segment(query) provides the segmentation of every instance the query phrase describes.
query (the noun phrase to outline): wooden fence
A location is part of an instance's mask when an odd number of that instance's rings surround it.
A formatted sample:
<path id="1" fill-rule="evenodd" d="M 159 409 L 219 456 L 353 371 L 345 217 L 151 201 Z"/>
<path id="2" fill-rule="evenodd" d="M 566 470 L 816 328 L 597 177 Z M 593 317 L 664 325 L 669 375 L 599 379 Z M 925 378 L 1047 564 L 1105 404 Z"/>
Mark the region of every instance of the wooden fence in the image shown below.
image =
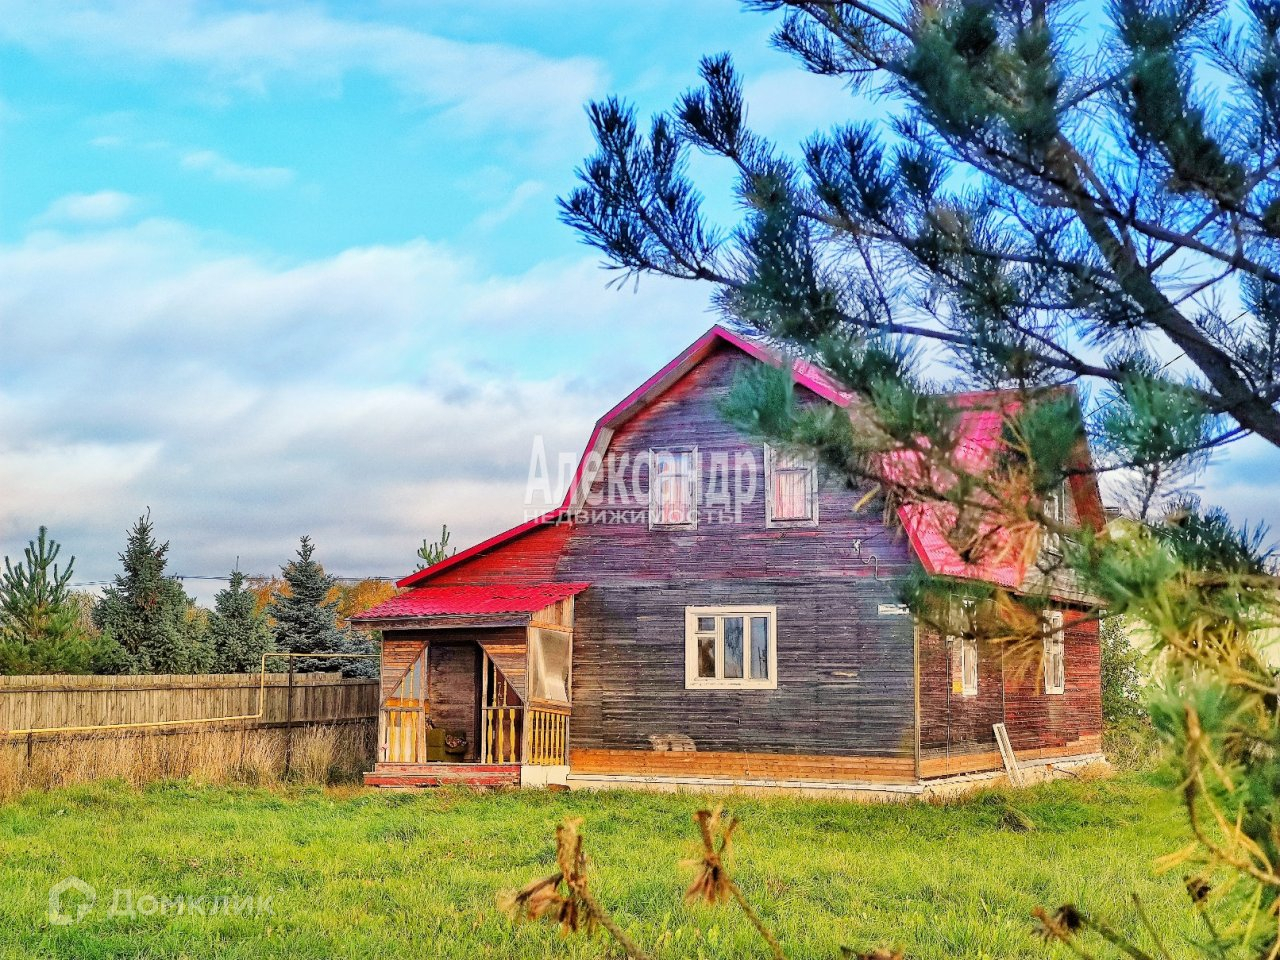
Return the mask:
<path id="1" fill-rule="evenodd" d="M 0 782 L 6 775 L 33 786 L 52 785 L 112 775 L 141 781 L 154 776 L 181 776 L 221 764 L 232 767 L 256 756 L 288 773 L 295 762 L 295 742 L 304 750 L 320 732 L 339 736 L 350 763 L 372 762 L 379 699 L 378 680 L 346 680 L 338 674 L 274 674 L 260 675 L 58 676 L 0 677 Z"/>
<path id="2" fill-rule="evenodd" d="M 35 737 L 56 736 L 59 729 L 137 724 L 160 724 L 162 729 L 176 722 L 227 717 L 251 727 L 316 724 L 376 719 L 378 704 L 377 680 L 347 680 L 336 674 L 303 674 L 267 673 L 259 717 L 260 679 L 258 675 L 48 676 L 0 677 L 0 731 L 39 730 Z"/>

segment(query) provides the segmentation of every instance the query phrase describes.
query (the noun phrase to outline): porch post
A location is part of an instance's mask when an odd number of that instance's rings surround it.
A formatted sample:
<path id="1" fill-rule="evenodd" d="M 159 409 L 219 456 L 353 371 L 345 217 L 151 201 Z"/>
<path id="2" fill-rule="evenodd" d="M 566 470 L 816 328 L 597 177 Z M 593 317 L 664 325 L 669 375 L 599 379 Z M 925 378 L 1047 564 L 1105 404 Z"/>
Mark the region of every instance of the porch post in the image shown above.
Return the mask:
<path id="1" fill-rule="evenodd" d="M 385 699 L 380 692 L 377 716 L 377 745 L 376 752 L 377 762 L 386 762 L 387 756 L 386 733 L 386 716 Z"/>
<path id="2" fill-rule="evenodd" d="M 488 706 L 488 699 L 489 658 L 486 651 L 480 647 L 482 657 L 481 661 L 482 675 L 480 707 L 481 716 L 480 731 L 481 740 L 478 753 L 479 762 L 487 764 L 490 760 L 490 714 Z"/>

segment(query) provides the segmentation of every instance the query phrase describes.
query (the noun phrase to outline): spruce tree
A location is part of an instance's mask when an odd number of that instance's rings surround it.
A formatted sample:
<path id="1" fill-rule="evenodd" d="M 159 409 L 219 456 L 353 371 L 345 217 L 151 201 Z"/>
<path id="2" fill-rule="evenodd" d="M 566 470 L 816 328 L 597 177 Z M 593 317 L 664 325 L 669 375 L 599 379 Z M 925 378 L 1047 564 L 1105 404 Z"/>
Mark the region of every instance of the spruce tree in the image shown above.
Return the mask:
<path id="1" fill-rule="evenodd" d="M 275 622 L 274 631 L 275 646 L 278 650 L 299 654 L 347 652 L 347 638 L 337 625 L 337 605 L 331 594 L 336 582 L 313 557 L 316 548 L 308 536 L 302 536 L 296 559 L 281 568 L 286 586 L 271 602 L 269 612 Z M 300 658 L 294 660 L 294 669 L 303 672 L 342 670 L 343 661 L 336 658 Z"/>
<path id="2" fill-rule="evenodd" d="M 265 612 L 257 609 L 257 595 L 247 587 L 244 573 L 232 571 L 228 586 L 216 595 L 214 609 L 209 617 L 208 640 L 210 651 L 210 671 L 221 673 L 252 673 L 260 669 L 263 655 L 271 650 L 273 644 L 272 631 Z"/>
<path id="3" fill-rule="evenodd" d="M 0 674 L 89 673 L 95 664 L 93 639 L 81 624 L 79 607 L 69 588 L 76 558 L 70 557 L 64 570 L 57 563 L 62 545 L 48 537 L 47 527 L 40 526 L 36 540 L 29 542 L 19 563 L 14 565 L 6 555 L 0 581 Z"/>
<path id="4" fill-rule="evenodd" d="M 124 571 L 116 576 L 94 609 L 94 621 L 104 635 L 123 649 L 130 673 L 180 674 L 202 672 L 208 665 L 207 647 L 199 618 L 195 616 L 194 601 L 187 595 L 178 581 L 165 575 L 169 543 L 157 543 L 149 514 L 143 514 L 130 530 L 125 551 L 119 556 Z"/>

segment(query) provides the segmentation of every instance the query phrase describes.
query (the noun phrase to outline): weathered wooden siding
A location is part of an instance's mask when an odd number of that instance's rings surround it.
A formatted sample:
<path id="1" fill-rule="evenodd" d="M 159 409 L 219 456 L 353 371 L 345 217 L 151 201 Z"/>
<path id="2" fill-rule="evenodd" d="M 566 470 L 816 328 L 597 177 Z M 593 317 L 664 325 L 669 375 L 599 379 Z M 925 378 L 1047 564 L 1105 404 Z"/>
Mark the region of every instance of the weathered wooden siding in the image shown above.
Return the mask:
<path id="1" fill-rule="evenodd" d="M 574 654 L 572 748 L 652 750 L 655 742 L 688 740 L 698 751 L 887 756 L 913 753 L 912 627 L 908 617 L 877 617 L 877 605 L 890 595 L 890 584 L 803 580 L 739 580 L 730 582 L 674 583 L 637 588 L 618 586 L 593 588 L 578 599 Z M 776 690 L 685 690 L 684 607 L 745 602 L 777 604 L 778 686 Z"/>
<path id="2" fill-rule="evenodd" d="M 953 688 L 955 651 L 936 630 L 921 627 L 919 641 L 920 679 L 920 738 L 922 763 L 926 760 L 988 752 L 996 749 L 993 725 L 1003 721 L 1004 683 L 1001 664 L 1001 646 L 991 643 L 979 643 L 978 695 L 966 696 Z"/>
<path id="3" fill-rule="evenodd" d="M 749 359 L 727 348 L 712 356 L 614 435 L 605 464 L 593 487 L 588 517 L 574 527 L 556 576 L 593 582 L 576 602 L 572 743 L 575 752 L 609 749 L 649 751 L 658 743 L 687 740 L 697 751 L 852 756 L 914 756 L 913 633 L 910 617 L 879 614 L 879 605 L 897 602 L 895 579 L 913 564 L 905 541 L 883 523 L 875 507 L 855 516 L 851 510 L 864 491 L 849 489 L 842 478 L 821 478 L 818 527 L 766 528 L 763 447 L 726 424 L 716 407 Z M 777 604 L 778 686 L 776 690 L 685 690 L 684 608 L 688 605 Z M 704 515 L 696 530 L 649 530 L 647 518 L 647 450 L 695 444 L 701 453 Z M 730 464 L 730 503 L 708 511 L 706 491 L 712 460 Z M 641 459 L 640 502 L 617 503 L 612 470 L 630 467 Z M 752 469 L 735 491 L 733 466 L 750 454 Z"/>
<path id="4" fill-rule="evenodd" d="M 556 564 L 560 549 L 572 530 L 569 524 L 549 524 L 537 528 L 505 544 L 501 548 L 465 561 L 455 568 L 444 571 L 430 579 L 429 586 L 441 586 L 463 584 L 493 584 L 534 583 L 554 580 Z"/>
<path id="5" fill-rule="evenodd" d="M 1067 610 L 1065 638 L 1066 691 L 1062 694 L 1045 694 L 1039 644 L 1024 652 L 994 644 L 980 644 L 978 695 L 966 697 L 952 690 L 951 652 L 936 631 L 920 630 L 920 719 L 922 776 L 937 776 L 1000 768 L 1002 764 L 991 725 L 1005 722 L 1015 754 L 1025 759 L 1093 753 L 1100 749 L 1101 723 L 1099 647 L 1096 622 L 1071 624 L 1080 614 Z"/>
<path id="6" fill-rule="evenodd" d="M 422 653 L 425 647 L 425 639 L 405 639 L 392 632 L 385 632 L 383 636 L 381 651 L 381 681 L 380 690 L 382 699 L 391 696 L 408 669 Z"/>
<path id="7" fill-rule="evenodd" d="M 1030 664 L 1017 664 L 1012 656 L 1006 660 L 1005 720 L 1014 750 L 1042 748 L 1070 754 L 1082 742 L 1098 741 L 1102 731 L 1100 669 L 1100 650 L 1097 621 L 1081 621 L 1079 613 L 1068 609 L 1065 614 L 1065 693 L 1056 695 L 1044 695 L 1042 666 L 1037 656 Z"/>

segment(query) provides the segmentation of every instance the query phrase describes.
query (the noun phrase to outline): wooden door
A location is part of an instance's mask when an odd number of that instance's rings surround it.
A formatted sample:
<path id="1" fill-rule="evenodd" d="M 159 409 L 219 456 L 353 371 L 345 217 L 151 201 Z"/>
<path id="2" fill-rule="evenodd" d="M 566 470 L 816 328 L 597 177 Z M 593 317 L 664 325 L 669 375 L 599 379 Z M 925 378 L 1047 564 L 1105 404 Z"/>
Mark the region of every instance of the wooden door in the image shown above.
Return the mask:
<path id="1" fill-rule="evenodd" d="M 423 763 L 426 757 L 426 726 L 427 706 L 425 681 L 426 677 L 426 660 L 428 651 L 425 646 L 423 651 L 405 672 L 392 694 L 383 701 L 380 712 L 380 761 L 387 763 Z"/>

